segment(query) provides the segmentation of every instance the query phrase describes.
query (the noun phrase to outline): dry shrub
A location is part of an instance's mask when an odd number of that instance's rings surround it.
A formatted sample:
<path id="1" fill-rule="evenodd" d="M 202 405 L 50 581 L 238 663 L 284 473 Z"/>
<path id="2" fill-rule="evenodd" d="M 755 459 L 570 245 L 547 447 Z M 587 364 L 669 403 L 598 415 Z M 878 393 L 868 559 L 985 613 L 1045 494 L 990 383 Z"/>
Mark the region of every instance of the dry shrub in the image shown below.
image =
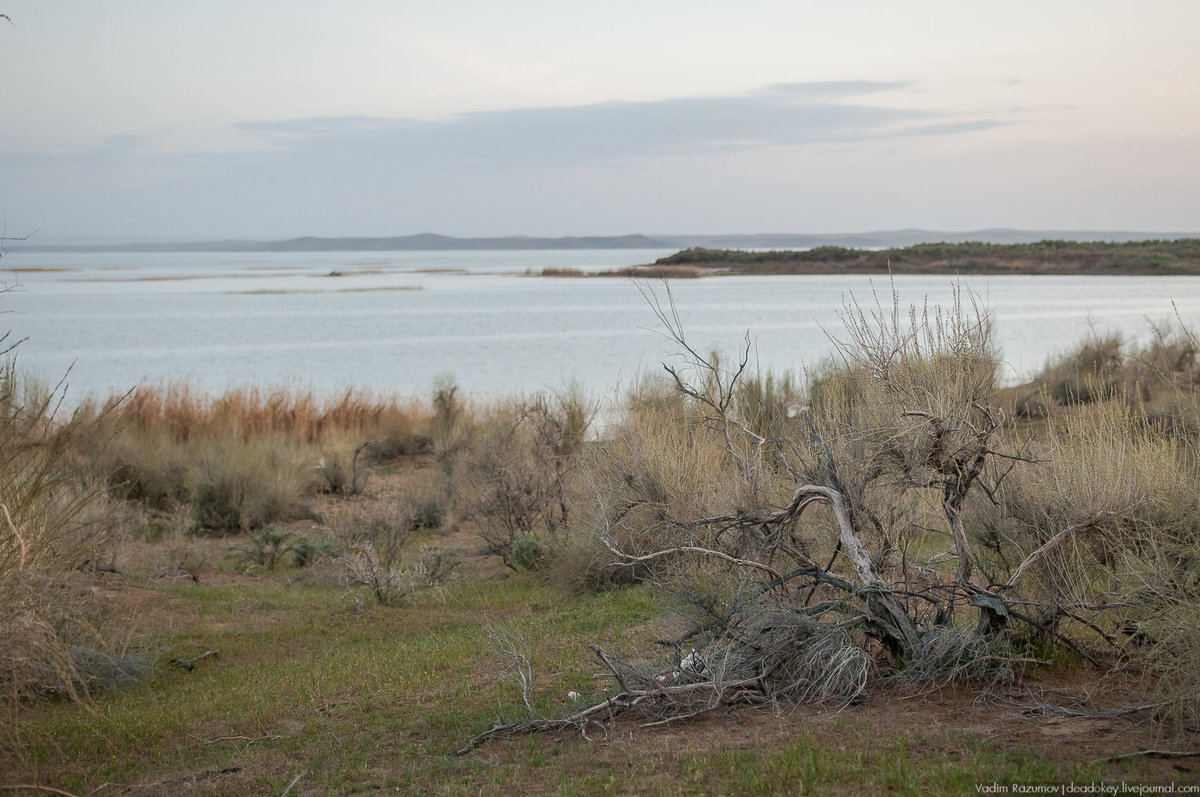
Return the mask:
<path id="1" fill-rule="evenodd" d="M 539 272 L 526 272 L 529 273 L 536 273 L 544 277 L 565 277 L 576 278 L 589 276 L 588 273 L 578 268 L 570 267 L 545 267 Z"/>
<path id="2" fill-rule="evenodd" d="M 751 657 L 748 665 L 769 667 L 772 694 L 801 702 L 828 702 L 849 703 L 863 695 L 877 666 L 862 644 L 840 625 L 814 622 L 791 607 L 774 607 L 754 614 L 759 652 Z M 748 652 L 743 645 L 733 648 L 744 656 Z"/>
<path id="3" fill-rule="evenodd" d="M 1151 340 L 1132 356 L 1132 365 L 1140 381 L 1147 383 L 1157 381 L 1193 389 L 1200 381 L 1200 341 L 1189 329 L 1166 324 L 1157 324 L 1152 327 Z"/>
<path id="4" fill-rule="evenodd" d="M 1045 372 L 1051 398 L 1061 404 L 1086 403 L 1111 397 L 1115 394 L 1125 359 L 1123 338 L 1118 334 L 1114 333 L 1104 336 L 1094 335 L 1074 349 L 1053 361 Z"/>
<path id="5" fill-rule="evenodd" d="M 1192 731 L 1200 731 L 1200 633 L 1200 600 L 1196 600 L 1200 584 L 1194 584 L 1190 598 L 1172 606 L 1169 610 L 1148 618 L 1137 629 L 1137 633 L 1132 639 L 1135 658 L 1143 667 L 1150 687 L 1156 698 L 1155 716 L 1166 723 Z"/>
<path id="6" fill-rule="evenodd" d="M 1145 410 L 1151 423 L 1164 434 L 1195 439 L 1200 437 L 1200 401 L 1196 400 L 1200 388 L 1200 340 L 1190 329 L 1159 325 L 1154 327 L 1151 341 L 1131 359 L 1131 367 L 1140 383 L 1150 386 L 1149 396 L 1144 402 Z"/>
<path id="7" fill-rule="evenodd" d="M 542 571 L 547 580 L 562 591 L 573 594 L 585 594 L 612 589 L 638 582 L 644 575 L 646 568 L 626 566 L 614 561 L 613 552 L 599 541 L 587 526 L 579 525 L 570 528 L 550 545 L 546 555 L 548 565 Z"/>
<path id="8" fill-rule="evenodd" d="M 594 410 L 577 387 L 557 394 L 497 404 L 476 416 L 468 427 L 461 422 L 451 426 L 445 437 L 449 442 L 439 446 L 452 490 L 456 513 L 475 522 L 488 553 L 500 556 L 506 565 L 520 569 L 538 565 L 542 558 L 543 538 L 554 537 L 571 519 L 577 471 Z"/>
<path id="9" fill-rule="evenodd" d="M 630 266 L 598 272 L 597 276 L 623 277 L 639 279 L 694 279 L 706 276 L 710 273 L 701 267 L 686 265 L 647 265 L 645 266 Z"/>
<path id="10" fill-rule="evenodd" d="M 0 726 L 0 746 L 16 745 L 18 701 L 52 692 L 76 698 L 101 685 L 119 685 L 140 675 L 145 667 L 143 660 L 109 653 L 97 628 L 101 619 L 91 607 L 86 592 L 71 586 L 67 575 L 82 564 L 97 562 L 106 512 L 101 489 L 76 471 L 70 455 L 74 441 L 89 431 L 79 416 L 63 419 L 56 417 L 56 394 L 28 385 L 19 378 L 11 361 L 0 364 L 0 707 L 9 715 Z"/>
<path id="11" fill-rule="evenodd" d="M 122 434 L 106 443 L 102 449 L 85 451 L 94 471 L 105 479 L 113 493 L 128 500 L 137 501 L 154 510 L 168 510 L 188 499 L 187 483 L 191 460 L 187 447 L 180 444 L 164 430 Z"/>
<path id="12" fill-rule="evenodd" d="M 463 456 L 467 449 L 475 423 L 475 410 L 467 406 L 459 394 L 457 386 L 449 376 L 442 376 L 435 380 L 433 399 L 433 416 L 430 422 L 430 434 L 432 451 L 441 468 L 446 479 L 452 483 L 461 475 Z"/>
<path id="13" fill-rule="evenodd" d="M 1195 646 L 1198 619 L 1196 594 L 1200 593 L 1200 476 L 1194 438 L 1170 435 L 1120 398 L 1067 408 L 1055 423 L 1046 425 L 1042 461 L 1014 470 L 998 494 L 1001 506 L 981 505 L 976 525 L 991 582 L 1008 585 L 1008 599 L 1023 602 L 1029 637 L 1037 645 L 1061 642 L 1095 660 L 1117 656 L 1144 672 L 1160 698 L 1160 717 L 1195 724 L 1200 710 L 1200 689 L 1193 675 L 1200 666 L 1200 646 Z"/>
<path id="14" fill-rule="evenodd" d="M 320 479 L 318 488 L 321 492 L 335 495 L 352 496 L 360 495 L 366 488 L 370 473 L 367 463 L 369 443 L 356 444 L 354 439 L 345 437 L 328 441 L 321 446 L 321 455 L 315 470 Z"/>
<path id="15" fill-rule="evenodd" d="M 778 438 L 786 434 L 792 420 L 803 403 L 804 389 L 792 373 L 775 374 L 770 373 L 750 375 L 735 386 L 734 405 L 750 432 L 764 439 Z"/>
<path id="16" fill-rule="evenodd" d="M 472 433 L 463 473 L 453 486 L 456 510 L 463 516 L 475 521 L 487 552 L 501 557 L 507 566 L 516 567 L 512 548 L 518 538 L 546 530 L 554 523 L 551 488 L 548 477 L 535 458 L 531 430 L 523 422 L 522 407 L 510 404 L 492 408 L 480 419 Z"/>
<path id="17" fill-rule="evenodd" d="M 370 431 L 371 438 L 366 444 L 365 452 L 373 462 L 385 462 L 408 456 L 431 453 L 433 444 L 429 429 L 430 420 L 426 411 L 410 408 L 389 407 L 380 412 Z"/>
<path id="18" fill-rule="evenodd" d="M 1195 542 L 1200 522 L 1200 503 L 1194 469 L 1178 441 L 1155 432 L 1138 413 L 1120 400 L 1093 406 L 1078 406 L 1061 422 L 1046 429 L 1046 458 L 1038 464 L 1013 471 L 1002 494 L 1003 530 L 991 546 L 998 554 L 992 581 L 1008 581 L 1014 566 L 1057 539 L 1024 578 L 1024 594 L 1066 606 L 1088 605 L 1110 590 L 1136 594 L 1165 576 L 1159 569 L 1171 566 L 1169 549 Z M 1129 579 L 1145 582 L 1140 588 Z"/>
<path id="19" fill-rule="evenodd" d="M 1181 326 L 1161 323 L 1152 325 L 1150 339 L 1136 349 L 1118 334 L 1093 334 L 1074 348 L 1054 358 L 1038 376 L 1028 384 L 1009 389 L 1016 413 L 1029 416 L 1045 415 L 1055 407 L 1117 399 L 1144 407 L 1148 414 L 1169 431 L 1200 429 L 1187 414 L 1191 408 L 1186 396 L 1200 387 L 1200 342 L 1192 331 Z"/>
<path id="20" fill-rule="evenodd" d="M 714 436 L 702 414 L 682 399 L 666 382 L 644 382 L 628 395 L 626 415 L 606 431 L 606 436 L 591 447 L 586 458 L 586 470 L 593 498 L 587 525 L 593 539 L 610 541 L 627 554 L 640 555 L 661 547 L 698 542 L 692 519 L 715 514 L 735 496 L 738 480 L 735 464 L 729 458 L 720 439 Z"/>
<path id="21" fill-rule="evenodd" d="M 808 408 L 785 453 L 789 474 L 815 485 L 835 481 L 846 498 L 854 528 L 868 547 L 874 567 L 881 576 L 909 577 L 903 570 L 908 556 L 919 554 L 924 530 L 934 523 L 946 530 L 951 554 L 963 578 L 968 578 L 971 564 L 961 536 L 961 506 L 981 482 L 1000 418 L 991 401 L 996 381 L 997 362 L 986 311 L 957 291 L 950 307 L 912 306 L 904 313 L 896 300 L 886 309 L 877 299 L 873 310 L 851 303 L 843 314 L 845 339 L 837 341 L 842 365 L 819 368 L 808 390 Z M 829 533 L 820 529 L 812 531 L 814 547 Z"/>
<path id="22" fill-rule="evenodd" d="M 971 297 L 958 294 L 949 308 L 847 305 L 837 362 L 820 367 L 799 399 L 786 381 L 748 380 L 749 346 L 732 365 L 688 347 L 673 307 L 665 308 L 646 292 L 659 319 L 684 352 L 685 367 L 667 367 L 673 386 L 641 385 L 589 449 L 583 463 L 592 499 L 588 512 L 579 512 L 550 573 L 579 587 L 604 587 L 622 578 L 653 580 L 686 619 L 680 636 L 659 642 L 674 655 L 633 662 L 595 649 L 620 691 L 563 719 L 502 726 L 477 737 L 578 726 L 629 709 L 668 723 L 724 706 L 782 699 L 853 701 L 878 669 L 904 688 L 921 691 L 965 683 L 986 690 L 1002 689 L 1048 660 L 1073 655 L 1104 667 L 1123 662 L 1146 673 L 1158 695 L 1156 716 L 1200 728 L 1200 600 L 1200 442 L 1183 424 L 1163 425 L 1144 408 L 1168 387 L 1179 418 L 1200 417 L 1200 398 L 1194 384 L 1195 338 L 1160 336 L 1134 360 L 1125 357 L 1116 338 L 1094 340 L 1052 367 L 1055 413 L 1009 425 L 997 406 L 997 364 L 987 314 Z"/>
<path id="23" fill-rule="evenodd" d="M 449 582 L 460 564 L 460 559 L 456 551 L 436 546 L 423 546 L 413 552 L 414 536 L 420 531 L 415 502 L 409 500 L 387 501 L 361 499 L 338 509 L 330 518 L 330 526 L 342 551 L 338 558 L 346 584 L 368 586 L 378 602 L 385 605 L 398 605 L 409 595 L 422 588 L 437 587 Z"/>
<path id="24" fill-rule="evenodd" d="M 1002 421 L 990 404 L 998 371 L 986 312 L 960 293 L 949 308 L 847 305 L 840 366 L 823 368 L 802 401 L 786 380 L 748 380 L 749 346 L 737 362 L 699 354 L 687 346 L 674 311 L 655 305 L 660 319 L 687 354 L 687 374 L 673 367 L 674 395 L 648 391 L 631 399 L 629 411 L 593 447 L 587 467 L 597 506 L 591 521 L 594 538 L 612 553 L 609 563 L 639 568 L 685 609 L 689 629 L 673 644 L 692 646 L 707 668 L 696 672 L 723 700 L 854 699 L 864 689 L 878 659 L 903 670 L 922 658 L 931 671 L 972 679 L 961 655 L 927 643 L 975 614 L 967 599 L 984 590 L 962 513 L 969 497 L 995 487 L 990 466 Z M 981 649 L 1010 650 L 994 640 L 1003 623 L 987 624 L 965 631 Z M 922 565 L 935 555 L 954 572 L 920 581 Z M 939 550 L 929 548 L 929 538 L 940 536 Z"/>
<path id="25" fill-rule="evenodd" d="M 954 686 L 970 686 L 986 694 L 1001 695 L 1004 688 L 1019 681 L 1028 669 L 1040 662 L 1033 656 L 1027 640 L 1014 639 L 1008 635 L 983 635 L 970 625 L 937 625 L 924 635 L 920 649 L 906 667 L 893 676 L 892 682 L 904 692 L 922 694 Z"/>
<path id="26" fill-rule="evenodd" d="M 193 459 L 185 483 L 186 494 L 196 522 L 195 531 L 220 535 L 261 528 L 272 521 L 293 519 L 300 516 L 299 499 L 310 487 L 313 474 L 310 451 L 284 439 L 273 438 L 232 446 L 216 441 L 197 444 L 188 452 Z"/>

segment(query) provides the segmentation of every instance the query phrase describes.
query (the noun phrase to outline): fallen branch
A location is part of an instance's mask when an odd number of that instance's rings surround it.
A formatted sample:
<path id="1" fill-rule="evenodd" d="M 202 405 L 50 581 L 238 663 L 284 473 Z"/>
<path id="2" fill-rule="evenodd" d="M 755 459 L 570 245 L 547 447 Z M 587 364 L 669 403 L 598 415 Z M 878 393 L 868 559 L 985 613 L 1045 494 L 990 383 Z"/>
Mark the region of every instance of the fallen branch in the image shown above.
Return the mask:
<path id="1" fill-rule="evenodd" d="M 1095 524 L 1097 519 L 1093 518 L 1086 521 L 1068 526 L 1060 530 L 1046 542 L 1026 558 L 1019 566 L 1002 589 L 1014 590 L 1029 570 L 1042 559 L 1058 547 L 1069 537 L 1077 531 Z"/>
<path id="2" fill-rule="evenodd" d="M 1089 763 L 1093 764 L 1110 763 L 1145 756 L 1167 758 L 1174 758 L 1193 757 L 1200 756 L 1200 751 L 1173 751 L 1165 750 L 1150 749 L 1121 754 L 1116 754 L 1094 760 Z"/>
<path id="3" fill-rule="evenodd" d="M 180 777 L 175 777 L 148 783 L 136 784 L 131 784 L 107 781 L 89 792 L 88 794 L 94 795 L 111 786 L 115 787 L 142 791 L 172 784 L 178 784 L 190 780 L 209 777 L 217 775 L 237 774 L 243 771 L 241 766 L 230 766 L 217 770 L 207 770 L 198 774 Z M 65 792 L 58 792 L 65 795 Z"/>
<path id="4" fill-rule="evenodd" d="M 759 678 L 750 678 L 718 686 L 712 680 L 676 686 L 660 685 L 652 690 L 633 690 L 623 692 L 566 717 L 556 719 L 540 718 L 511 723 L 499 721 L 491 728 L 477 735 L 454 754 L 459 756 L 467 754 L 486 740 L 549 732 L 575 727 L 583 733 L 589 724 L 598 723 L 597 715 L 606 715 L 610 719 L 620 713 L 656 699 L 669 698 L 674 695 L 683 695 L 705 690 L 712 690 L 717 693 L 717 699 L 704 711 L 732 702 L 723 699 L 724 695 L 736 690 L 761 683 Z M 701 711 L 675 718 L 681 720 L 697 715 Z M 661 723 L 653 722 L 642 727 L 651 727 Z"/>

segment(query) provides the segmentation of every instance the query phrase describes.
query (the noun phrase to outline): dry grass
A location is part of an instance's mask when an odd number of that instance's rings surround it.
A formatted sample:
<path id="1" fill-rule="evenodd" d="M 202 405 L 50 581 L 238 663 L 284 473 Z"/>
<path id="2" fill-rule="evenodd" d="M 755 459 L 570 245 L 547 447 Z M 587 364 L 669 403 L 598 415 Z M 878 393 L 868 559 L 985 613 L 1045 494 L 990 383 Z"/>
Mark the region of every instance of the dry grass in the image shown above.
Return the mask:
<path id="1" fill-rule="evenodd" d="M 402 402 L 395 398 L 350 391 L 331 399 L 322 399 L 311 393 L 299 391 L 270 391 L 254 388 L 233 390 L 216 397 L 196 391 L 187 385 L 173 384 L 164 387 L 141 386 L 122 399 L 112 401 L 105 414 L 108 426 L 125 432 L 162 433 L 182 442 L 205 437 L 231 438 L 244 440 L 280 433 L 304 443 L 318 443 L 332 435 L 348 434 L 369 439 L 381 431 L 392 435 L 401 430 L 414 435 L 422 430 L 427 413 L 416 401 Z"/>
<path id="2" fill-rule="evenodd" d="M 639 279 L 692 279 L 704 277 L 711 273 L 702 268 L 688 265 L 647 265 L 645 266 L 631 266 L 599 272 L 601 276 L 634 278 Z"/>
<path id="3" fill-rule="evenodd" d="M 589 448 L 585 465 L 593 503 L 586 518 L 590 539 L 608 541 L 630 554 L 639 555 L 673 544 L 689 544 L 698 541 L 690 520 L 716 514 L 737 489 L 737 475 L 721 441 L 713 436 L 703 416 L 666 386 L 642 384 L 629 395 L 625 417 L 607 429 L 604 439 Z"/>
<path id="4" fill-rule="evenodd" d="M 177 385 L 164 388 L 140 388 L 122 400 L 113 400 L 104 410 L 84 409 L 95 418 L 92 433 L 78 444 L 82 460 L 117 493 L 163 512 L 190 506 L 198 530 L 221 534 L 234 533 L 303 516 L 305 497 L 320 491 L 355 495 L 365 486 L 371 465 L 430 449 L 430 413 L 414 402 L 405 404 L 350 391 L 332 400 L 319 400 L 310 393 L 239 390 L 215 398 Z"/>
<path id="5" fill-rule="evenodd" d="M 97 630 L 100 617 L 89 609 L 88 603 L 65 577 L 84 562 L 95 562 L 100 538 L 106 530 L 105 495 L 96 483 L 80 476 L 71 463 L 72 446 L 88 429 L 79 417 L 56 418 L 56 395 L 21 379 L 11 360 L 0 364 L 0 708 L 6 719 L 0 726 L 0 748 L 16 745 L 19 727 L 15 712 L 19 701 L 49 693 L 77 696 L 96 686 L 121 680 L 122 659 L 104 653 L 105 642 Z"/>

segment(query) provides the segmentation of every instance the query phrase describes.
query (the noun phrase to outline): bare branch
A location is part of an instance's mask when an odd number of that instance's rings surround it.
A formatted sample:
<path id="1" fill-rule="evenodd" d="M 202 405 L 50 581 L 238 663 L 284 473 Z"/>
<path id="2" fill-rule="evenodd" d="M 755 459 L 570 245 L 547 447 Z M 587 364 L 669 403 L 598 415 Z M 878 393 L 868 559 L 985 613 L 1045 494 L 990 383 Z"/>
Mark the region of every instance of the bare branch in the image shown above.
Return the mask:
<path id="1" fill-rule="evenodd" d="M 639 556 L 624 553 L 615 547 L 607 538 L 604 542 L 611 552 L 622 560 L 624 564 L 636 564 L 675 554 L 690 553 L 716 558 L 739 566 L 759 569 L 778 579 L 782 578 L 781 574 L 773 568 L 757 561 L 738 558 L 717 550 L 695 546 L 678 546 Z"/>

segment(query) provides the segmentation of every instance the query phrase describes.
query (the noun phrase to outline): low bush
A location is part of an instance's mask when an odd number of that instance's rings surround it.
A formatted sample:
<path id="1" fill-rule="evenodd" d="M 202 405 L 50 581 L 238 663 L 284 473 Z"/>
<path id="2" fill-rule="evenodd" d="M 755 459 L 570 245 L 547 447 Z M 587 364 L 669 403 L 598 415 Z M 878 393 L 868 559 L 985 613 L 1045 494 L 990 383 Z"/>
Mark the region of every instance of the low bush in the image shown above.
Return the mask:
<path id="1" fill-rule="evenodd" d="M 246 541 L 229 549 L 247 564 L 273 571 L 284 562 L 288 555 L 294 553 L 296 536 L 280 526 L 272 524 L 248 533 Z"/>
<path id="2" fill-rule="evenodd" d="M 366 457 L 362 456 L 369 443 L 356 446 L 345 440 L 336 443 L 323 445 L 321 456 L 316 467 L 316 471 L 320 478 L 319 491 L 330 494 L 348 496 L 359 496 L 366 487 L 370 475 L 366 465 Z"/>
<path id="3" fill-rule="evenodd" d="M 195 517 L 195 533 L 221 536 L 261 528 L 271 522 L 289 520 L 300 516 L 299 502 L 303 494 L 311 488 L 312 469 L 310 452 L 284 439 L 266 439 L 238 445 L 214 441 L 189 447 L 192 469 L 187 475 L 185 494 Z"/>
<path id="4" fill-rule="evenodd" d="M 377 602 L 386 605 L 399 605 L 407 596 L 420 589 L 441 586 L 453 577 L 460 561 L 456 552 L 436 546 L 424 546 L 413 552 L 414 537 L 419 531 L 410 501 L 382 501 L 362 499 L 338 509 L 329 520 L 340 550 L 337 561 L 342 565 L 346 584 L 368 586 Z"/>
<path id="5" fill-rule="evenodd" d="M 577 388 L 559 394 L 495 405 L 477 416 L 469 428 L 456 427 L 457 442 L 441 447 L 444 452 L 454 451 L 454 466 L 446 467 L 456 513 L 475 522 L 487 551 L 501 558 L 508 567 L 519 568 L 527 566 L 518 562 L 514 548 L 522 538 L 527 550 L 538 535 L 555 535 L 571 518 L 577 472 L 594 409 Z"/>

